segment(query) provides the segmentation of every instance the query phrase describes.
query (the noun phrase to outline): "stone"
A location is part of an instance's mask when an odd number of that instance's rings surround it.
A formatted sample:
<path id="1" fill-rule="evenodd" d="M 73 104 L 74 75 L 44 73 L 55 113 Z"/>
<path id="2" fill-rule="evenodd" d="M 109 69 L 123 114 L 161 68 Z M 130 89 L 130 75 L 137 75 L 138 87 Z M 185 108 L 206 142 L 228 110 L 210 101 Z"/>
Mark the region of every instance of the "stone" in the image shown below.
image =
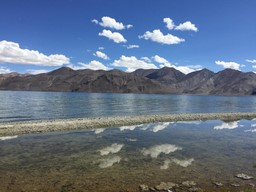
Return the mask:
<path id="1" fill-rule="evenodd" d="M 253 179 L 253 177 L 245 174 L 243 173 L 239 174 L 237 174 L 236 177 L 244 180 L 249 180 Z"/>
<path id="2" fill-rule="evenodd" d="M 215 185 L 219 187 L 220 187 L 224 185 L 220 182 L 214 182 L 214 186 Z"/>
<path id="3" fill-rule="evenodd" d="M 196 187 L 191 187 L 193 188 L 189 188 L 188 191 L 191 192 L 198 192 L 200 189 Z"/>
<path id="4" fill-rule="evenodd" d="M 193 181 L 184 181 L 183 183 L 182 181 L 182 186 L 187 187 L 192 187 L 198 185 Z"/>
<path id="5" fill-rule="evenodd" d="M 158 191 L 167 190 L 171 189 L 176 186 L 176 184 L 172 182 L 161 182 L 159 185 L 155 186 L 155 189 Z"/>
<path id="6" fill-rule="evenodd" d="M 149 191 L 149 187 L 147 185 L 143 184 L 142 183 L 139 187 L 141 191 Z"/>
<path id="7" fill-rule="evenodd" d="M 236 187 L 240 187 L 240 184 L 236 183 L 232 183 L 231 186 Z"/>
<path id="8" fill-rule="evenodd" d="M 255 184 L 251 183 L 247 184 L 252 187 L 255 187 Z"/>

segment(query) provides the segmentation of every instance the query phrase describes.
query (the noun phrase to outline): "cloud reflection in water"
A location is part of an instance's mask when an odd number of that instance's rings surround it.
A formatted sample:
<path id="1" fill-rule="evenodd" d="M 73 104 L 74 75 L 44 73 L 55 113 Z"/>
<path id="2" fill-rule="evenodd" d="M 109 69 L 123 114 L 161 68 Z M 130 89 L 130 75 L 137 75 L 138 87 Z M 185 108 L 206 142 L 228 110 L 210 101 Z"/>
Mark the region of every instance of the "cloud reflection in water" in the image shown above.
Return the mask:
<path id="1" fill-rule="evenodd" d="M 182 150 L 182 147 L 179 147 L 175 145 L 169 144 L 163 144 L 161 145 L 156 145 L 147 149 L 144 148 L 142 151 L 142 152 L 144 156 L 148 156 L 148 155 L 152 157 L 153 158 L 157 158 L 161 153 L 168 154 L 174 152 L 178 150 Z"/>
<path id="2" fill-rule="evenodd" d="M 121 161 L 121 157 L 117 156 L 113 156 L 115 157 L 110 157 L 105 159 L 99 160 L 101 161 L 99 165 L 100 168 L 105 168 L 113 166 L 115 163 L 119 163 Z"/>
<path id="3" fill-rule="evenodd" d="M 121 150 L 124 145 L 122 144 L 115 143 L 110 146 L 104 148 L 100 150 L 99 150 L 101 155 L 103 155 L 101 156 L 107 155 L 111 153 L 113 154 L 117 153 Z"/>

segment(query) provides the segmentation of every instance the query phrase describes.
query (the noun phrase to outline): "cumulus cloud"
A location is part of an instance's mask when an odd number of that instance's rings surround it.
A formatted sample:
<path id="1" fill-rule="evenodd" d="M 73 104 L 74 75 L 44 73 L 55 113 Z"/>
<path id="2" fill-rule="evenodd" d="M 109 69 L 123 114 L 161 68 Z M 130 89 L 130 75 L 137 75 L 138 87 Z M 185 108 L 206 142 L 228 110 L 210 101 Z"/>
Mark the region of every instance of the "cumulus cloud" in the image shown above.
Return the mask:
<path id="1" fill-rule="evenodd" d="M 151 58 L 156 62 L 160 64 L 160 68 L 165 67 L 171 67 L 176 69 L 180 71 L 185 74 L 187 74 L 193 72 L 197 70 L 199 70 L 203 67 L 199 65 L 193 66 L 177 66 L 171 63 L 166 59 L 162 57 L 158 56 L 160 55 L 156 55 Z"/>
<path id="2" fill-rule="evenodd" d="M 111 157 L 104 159 L 102 159 L 99 165 L 100 168 L 107 168 L 112 166 L 116 163 L 119 163 L 121 161 L 121 157 L 117 156 L 113 156 L 115 157 Z"/>
<path id="3" fill-rule="evenodd" d="M 96 51 L 93 55 L 97 57 L 101 58 L 105 60 L 109 60 L 109 57 L 104 53 L 100 51 Z"/>
<path id="4" fill-rule="evenodd" d="M 152 127 L 152 131 L 156 133 L 157 132 L 163 130 L 169 126 L 170 124 L 170 122 L 166 122 L 164 123 L 160 123 Z"/>
<path id="5" fill-rule="evenodd" d="M 102 47 L 98 47 L 99 50 L 104 50 L 106 48 Z"/>
<path id="6" fill-rule="evenodd" d="M 228 68 L 238 70 L 240 70 L 241 65 L 235 62 L 231 62 L 219 61 L 215 61 L 216 64 L 222 66 L 224 68 Z"/>
<path id="7" fill-rule="evenodd" d="M 150 31 L 146 31 L 142 36 L 139 36 L 140 39 L 150 40 L 154 42 L 158 42 L 158 43 L 171 45 L 172 44 L 178 44 L 185 41 L 184 39 L 178 37 L 171 34 L 164 35 L 159 29 L 156 29 L 151 32 Z"/>
<path id="8" fill-rule="evenodd" d="M 168 18 L 164 18 L 163 21 L 165 24 L 166 22 L 166 27 L 170 30 L 174 29 L 175 25 L 172 19 Z"/>
<path id="9" fill-rule="evenodd" d="M 234 129 L 239 127 L 238 122 L 239 124 L 239 121 L 236 121 L 232 122 L 224 122 L 220 125 L 214 126 L 214 129 L 218 130 L 227 129 Z"/>
<path id="10" fill-rule="evenodd" d="M 128 29 L 134 26 L 130 24 L 129 24 L 125 26 L 122 22 L 118 22 L 113 18 L 106 16 L 105 16 L 101 18 L 101 22 L 95 19 L 92 20 L 93 23 L 98 24 L 103 27 L 111 28 L 117 30 L 121 30 L 126 28 Z"/>
<path id="11" fill-rule="evenodd" d="M 108 38 L 108 39 L 112 40 L 116 43 L 124 43 L 128 41 L 123 37 L 123 35 L 117 32 L 113 32 L 109 30 L 104 29 L 100 34 L 99 32 L 99 36 L 103 36 Z"/>
<path id="12" fill-rule="evenodd" d="M 147 57 L 141 57 L 141 60 L 148 62 L 148 63 L 151 62 L 151 59 Z"/>
<path id="13" fill-rule="evenodd" d="M 170 30 L 175 29 L 175 30 L 186 31 L 192 31 L 197 32 L 198 30 L 199 29 L 195 26 L 196 25 L 190 22 L 192 21 L 187 21 L 183 23 L 181 23 L 177 26 L 175 25 L 173 20 L 169 18 L 165 18 L 164 17 L 163 22 L 166 23 L 166 27 Z"/>
<path id="14" fill-rule="evenodd" d="M 157 55 L 153 56 L 154 61 L 158 63 L 167 65 L 171 66 L 171 65 L 168 60 L 165 59 L 165 58 L 158 56 L 160 55 Z"/>
<path id="15" fill-rule="evenodd" d="M 199 29 L 195 26 L 196 25 L 192 23 L 189 21 L 185 21 L 187 22 L 182 23 L 175 27 L 175 30 L 186 31 L 192 31 L 197 32 L 198 30 Z"/>
<path id="16" fill-rule="evenodd" d="M 7 74 L 12 72 L 14 72 L 9 69 L 5 67 L 0 66 L 0 74 Z"/>
<path id="17" fill-rule="evenodd" d="M 100 62 L 95 60 L 92 61 L 87 64 L 80 62 L 79 63 L 78 62 L 79 66 L 75 66 L 71 65 L 69 67 L 75 70 L 84 69 L 100 70 L 111 70 L 111 68 L 109 68 Z"/>
<path id="18" fill-rule="evenodd" d="M 100 150 L 100 153 L 102 156 L 107 155 L 111 153 L 113 154 L 117 153 L 122 149 L 124 145 L 122 144 L 115 143 L 110 146 L 104 148 Z"/>
<path id="19" fill-rule="evenodd" d="M 3 40 L 5 41 L 0 41 L 0 63 L 4 63 L 23 64 L 37 65 L 44 66 L 60 66 L 64 64 L 69 64 L 71 60 L 67 57 L 63 55 L 59 54 L 53 54 L 48 56 L 35 50 L 22 49 L 18 43 L 7 41 Z"/>
<path id="20" fill-rule="evenodd" d="M 113 66 L 118 67 L 124 67 L 128 69 L 125 71 L 130 72 L 135 71 L 137 69 L 157 69 L 157 66 L 153 65 L 155 64 L 145 62 L 145 61 L 137 59 L 135 56 L 130 56 L 130 57 L 122 55 L 119 59 L 120 60 L 115 60 L 112 64 Z"/>
<path id="21" fill-rule="evenodd" d="M 2 141 L 7 140 L 14 139 L 18 138 L 17 134 L 16 136 L 6 136 L 0 137 L 1 142 Z"/>
<path id="22" fill-rule="evenodd" d="M 133 27 L 133 25 L 129 24 L 125 27 L 128 29 Z"/>
<path id="23" fill-rule="evenodd" d="M 38 69 L 29 69 L 26 71 L 30 74 L 35 75 L 44 73 L 48 73 L 49 71 L 50 70 Z"/>
<path id="24" fill-rule="evenodd" d="M 129 49 L 139 48 L 139 45 L 131 44 L 133 45 L 125 45 L 126 48 Z"/>
<path id="25" fill-rule="evenodd" d="M 144 148 L 142 151 L 142 152 L 144 156 L 148 156 L 148 155 L 152 157 L 153 158 L 157 158 L 161 153 L 168 154 L 174 152 L 178 150 L 182 150 L 182 148 L 175 145 L 167 144 L 164 144 L 160 145 L 156 145 L 147 149 Z"/>
<path id="26" fill-rule="evenodd" d="M 246 59 L 246 62 L 253 63 L 253 64 L 256 63 L 256 59 L 252 60 Z"/>

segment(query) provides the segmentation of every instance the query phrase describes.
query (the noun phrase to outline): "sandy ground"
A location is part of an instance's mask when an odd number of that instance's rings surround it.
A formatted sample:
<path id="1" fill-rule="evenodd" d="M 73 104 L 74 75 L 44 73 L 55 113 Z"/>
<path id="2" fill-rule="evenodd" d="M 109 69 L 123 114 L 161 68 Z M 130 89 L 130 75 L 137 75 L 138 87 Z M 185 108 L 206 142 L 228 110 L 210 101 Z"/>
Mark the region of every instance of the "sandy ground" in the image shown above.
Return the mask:
<path id="1" fill-rule="evenodd" d="M 252 119 L 256 118 L 256 112 L 254 113 L 205 113 L 183 114 L 169 114 L 147 115 L 121 116 L 109 117 L 88 118 L 70 119 L 47 120 L 37 121 L 15 122 L 8 122 L 0 123 L 0 136 L 9 136 L 25 134 L 38 133 L 60 131 L 76 130 L 89 129 L 102 128 L 123 126 L 143 124 L 145 123 L 164 122 L 184 121 L 203 120 L 213 120 L 215 119 L 227 121 L 233 121 L 241 119 Z"/>

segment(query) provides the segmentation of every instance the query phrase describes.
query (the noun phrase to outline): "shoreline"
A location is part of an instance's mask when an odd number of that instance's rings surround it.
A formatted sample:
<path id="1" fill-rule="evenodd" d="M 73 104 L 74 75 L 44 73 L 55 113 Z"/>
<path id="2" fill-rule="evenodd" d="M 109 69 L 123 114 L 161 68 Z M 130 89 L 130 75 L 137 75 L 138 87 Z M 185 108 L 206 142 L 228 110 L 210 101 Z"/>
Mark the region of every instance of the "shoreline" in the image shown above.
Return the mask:
<path id="1" fill-rule="evenodd" d="M 118 116 L 87 118 L 67 119 L 45 120 L 35 120 L 20 122 L 0 122 L 0 136 L 8 136 L 28 134 L 44 133 L 49 132 L 67 131 L 88 129 L 103 128 L 125 126 L 136 125 L 149 123 L 164 122 L 190 121 L 203 120 L 201 121 L 209 120 L 213 120 L 234 121 L 242 119 L 248 119 L 248 120 L 256 118 L 256 112 L 244 112 L 238 113 L 204 113 L 182 114 L 168 114 L 146 115 Z"/>

